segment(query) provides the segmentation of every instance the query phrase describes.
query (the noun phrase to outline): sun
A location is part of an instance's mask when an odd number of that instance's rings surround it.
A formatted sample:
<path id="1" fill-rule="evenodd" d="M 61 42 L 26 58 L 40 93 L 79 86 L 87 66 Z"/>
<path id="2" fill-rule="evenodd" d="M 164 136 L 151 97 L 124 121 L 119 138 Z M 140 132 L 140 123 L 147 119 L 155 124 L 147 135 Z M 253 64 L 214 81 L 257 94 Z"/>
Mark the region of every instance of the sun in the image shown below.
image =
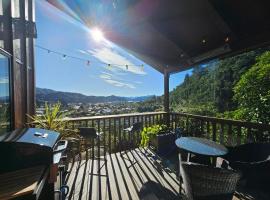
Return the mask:
<path id="1" fill-rule="evenodd" d="M 91 30 L 91 34 L 93 39 L 97 42 L 99 42 L 103 40 L 104 38 L 103 32 L 99 29 L 97 28 L 93 28 L 95 29 Z"/>

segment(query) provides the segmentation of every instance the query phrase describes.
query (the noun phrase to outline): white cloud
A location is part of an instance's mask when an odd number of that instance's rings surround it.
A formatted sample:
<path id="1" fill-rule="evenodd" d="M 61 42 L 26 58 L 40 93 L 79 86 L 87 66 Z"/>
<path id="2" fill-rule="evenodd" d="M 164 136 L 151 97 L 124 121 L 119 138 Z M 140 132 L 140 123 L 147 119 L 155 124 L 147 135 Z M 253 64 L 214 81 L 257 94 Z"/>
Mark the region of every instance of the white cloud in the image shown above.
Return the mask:
<path id="1" fill-rule="evenodd" d="M 112 78 L 112 74 L 106 73 L 107 72 L 102 72 L 102 73 L 99 77 L 105 81 L 106 82 L 114 86 L 118 87 L 122 87 L 127 88 L 134 89 L 136 88 L 133 84 L 124 82 L 122 81 L 117 80 L 113 79 Z"/>
<path id="2" fill-rule="evenodd" d="M 102 74 L 101 73 L 100 78 L 105 79 L 111 79 L 111 76 L 110 75 Z"/>
<path id="3" fill-rule="evenodd" d="M 106 69 L 116 75 L 121 75 L 119 76 L 127 75 L 127 73 L 123 71 L 123 70 L 118 68 L 112 67 L 109 68 L 108 66 Z"/>
<path id="4" fill-rule="evenodd" d="M 89 53 L 91 53 L 91 55 L 100 61 L 100 62 L 112 64 L 117 64 L 112 66 L 111 68 L 117 68 L 122 70 L 123 71 L 127 71 L 136 74 L 144 75 L 146 74 L 139 66 L 128 59 L 124 56 L 123 56 L 117 51 L 113 48 L 111 48 L 108 46 L 104 46 L 104 47 L 93 49 L 95 50 L 88 50 Z M 126 65 L 128 65 L 128 70 L 126 69 Z"/>
<path id="5" fill-rule="evenodd" d="M 109 76 L 113 76 L 113 74 L 106 72 L 102 71 L 104 72 L 101 72 L 101 73 Z"/>
<path id="6" fill-rule="evenodd" d="M 88 55 L 90 54 L 86 51 L 79 49 L 76 50 L 81 53 L 87 55 Z"/>
<path id="7" fill-rule="evenodd" d="M 8 84 L 9 82 L 9 81 L 8 77 L 2 77 L 4 78 L 0 78 L 0 84 Z"/>
<path id="8" fill-rule="evenodd" d="M 109 79 L 105 79 L 105 83 L 106 82 L 114 86 L 119 87 L 123 87 L 133 89 L 137 88 L 132 84 L 126 83 L 115 80 Z"/>

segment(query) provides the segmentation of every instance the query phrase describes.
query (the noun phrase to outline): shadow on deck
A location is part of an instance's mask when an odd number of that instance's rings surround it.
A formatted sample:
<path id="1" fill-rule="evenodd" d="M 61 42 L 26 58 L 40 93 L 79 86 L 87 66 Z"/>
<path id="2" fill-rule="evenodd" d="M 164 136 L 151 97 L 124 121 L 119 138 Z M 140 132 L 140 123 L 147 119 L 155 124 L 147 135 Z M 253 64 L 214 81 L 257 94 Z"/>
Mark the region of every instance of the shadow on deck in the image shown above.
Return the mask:
<path id="1" fill-rule="evenodd" d="M 179 195 L 179 181 L 176 174 L 168 168 L 164 166 L 158 156 L 148 149 L 136 148 L 137 149 L 106 155 L 107 162 L 102 159 L 83 159 L 80 161 L 75 161 L 69 165 L 69 170 L 70 172 L 67 177 L 66 182 L 70 189 L 70 191 L 67 199 L 72 200 L 111 199 L 115 200 L 128 199 L 144 199 L 149 200 L 162 199 L 166 200 L 181 199 Z M 269 199 L 261 195 L 260 193 L 239 189 L 232 200 L 258 200 Z"/>
<path id="2" fill-rule="evenodd" d="M 70 188 L 70 192 L 68 198 L 69 200 L 76 199 L 135 199 L 157 199 L 156 197 L 167 199 L 179 199 L 178 193 L 179 189 L 179 182 L 175 173 L 171 172 L 170 169 L 162 167 L 161 162 L 155 155 L 148 150 L 138 148 L 133 150 L 127 151 L 121 153 L 109 154 L 106 155 L 107 163 L 102 159 L 97 159 L 99 160 L 92 159 L 77 161 L 70 165 L 70 173 L 67 177 L 67 183 Z M 104 166 L 99 170 L 101 166 Z"/>

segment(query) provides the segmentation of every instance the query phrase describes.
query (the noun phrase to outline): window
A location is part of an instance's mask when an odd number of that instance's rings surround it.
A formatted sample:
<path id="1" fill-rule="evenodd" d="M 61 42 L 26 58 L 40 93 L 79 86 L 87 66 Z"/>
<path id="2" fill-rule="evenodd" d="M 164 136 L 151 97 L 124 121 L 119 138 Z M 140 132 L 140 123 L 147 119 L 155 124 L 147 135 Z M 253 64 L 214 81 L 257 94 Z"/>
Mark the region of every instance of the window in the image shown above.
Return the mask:
<path id="1" fill-rule="evenodd" d="M 4 52 L 3 54 L 0 48 L 0 135 L 5 132 L 9 131 L 11 128 L 11 104 L 10 77 L 10 65 L 9 58 Z"/>

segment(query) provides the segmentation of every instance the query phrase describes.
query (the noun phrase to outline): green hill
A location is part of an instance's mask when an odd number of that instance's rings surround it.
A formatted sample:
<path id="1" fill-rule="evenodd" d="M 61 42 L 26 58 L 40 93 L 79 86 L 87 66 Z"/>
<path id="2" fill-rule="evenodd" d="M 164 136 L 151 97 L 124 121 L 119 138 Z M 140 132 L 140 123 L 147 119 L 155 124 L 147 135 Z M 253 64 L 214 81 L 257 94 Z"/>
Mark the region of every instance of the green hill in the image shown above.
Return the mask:
<path id="1" fill-rule="evenodd" d="M 191 75 L 186 75 L 184 82 L 175 88 L 170 94 L 170 103 L 173 111 L 185 112 L 211 116 L 219 116 L 223 113 L 237 109 L 238 105 L 233 99 L 234 94 L 233 89 L 236 84 L 244 73 L 256 62 L 256 57 L 262 54 L 265 50 L 259 49 L 259 50 L 247 52 L 237 56 L 232 57 L 219 61 L 213 61 L 205 65 L 195 67 Z"/>

